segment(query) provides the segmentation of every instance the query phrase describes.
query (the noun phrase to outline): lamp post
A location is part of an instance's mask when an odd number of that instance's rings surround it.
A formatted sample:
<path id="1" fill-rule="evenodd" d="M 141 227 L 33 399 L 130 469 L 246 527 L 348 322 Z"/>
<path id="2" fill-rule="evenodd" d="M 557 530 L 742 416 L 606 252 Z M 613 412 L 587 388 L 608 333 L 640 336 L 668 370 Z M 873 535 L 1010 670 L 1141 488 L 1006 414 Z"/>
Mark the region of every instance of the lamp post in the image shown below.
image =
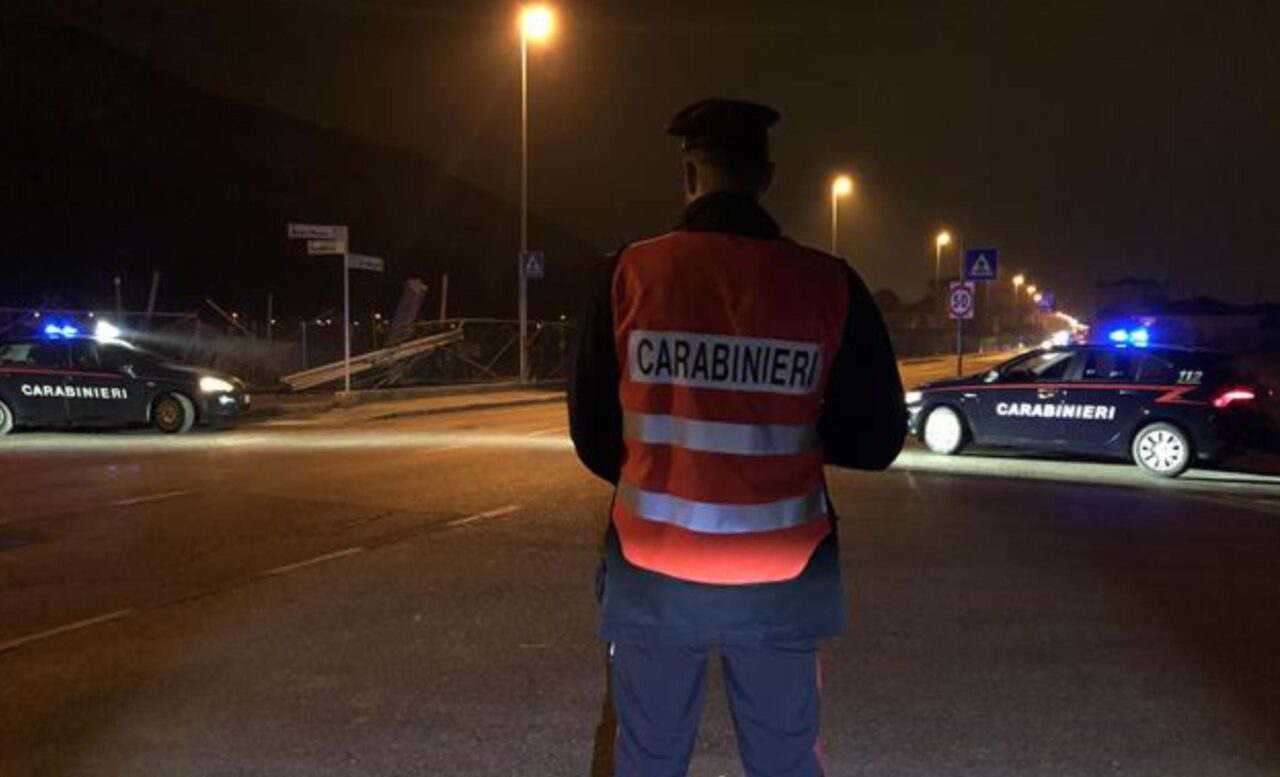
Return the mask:
<path id="1" fill-rule="evenodd" d="M 834 179 L 831 185 L 831 253 L 834 255 L 838 254 L 838 227 L 839 199 L 852 193 L 854 188 L 853 178 L 846 174 L 841 174 Z"/>
<path id="2" fill-rule="evenodd" d="M 1012 278 L 1013 292 L 1011 296 L 1011 307 L 1010 314 L 1015 332 L 1015 338 L 1020 337 L 1018 330 L 1020 329 L 1021 323 L 1019 313 L 1019 295 L 1021 287 L 1026 283 L 1025 274 L 1019 273 Z"/>
<path id="3" fill-rule="evenodd" d="M 941 281 L 940 266 L 942 250 L 952 242 L 952 237 L 949 231 L 943 230 L 935 238 L 935 285 L 940 287 Z"/>
<path id="4" fill-rule="evenodd" d="M 527 342 L 528 322 L 527 281 L 524 263 L 528 248 L 528 119 L 529 115 L 528 78 L 528 52 L 530 43 L 541 44 L 549 40 L 555 30 L 555 15 L 551 8 L 544 4 L 523 6 L 519 16 L 521 69 L 521 112 L 520 123 L 521 145 L 520 206 L 520 250 L 518 258 L 519 356 L 519 381 L 524 384 L 528 379 L 528 351 Z"/>

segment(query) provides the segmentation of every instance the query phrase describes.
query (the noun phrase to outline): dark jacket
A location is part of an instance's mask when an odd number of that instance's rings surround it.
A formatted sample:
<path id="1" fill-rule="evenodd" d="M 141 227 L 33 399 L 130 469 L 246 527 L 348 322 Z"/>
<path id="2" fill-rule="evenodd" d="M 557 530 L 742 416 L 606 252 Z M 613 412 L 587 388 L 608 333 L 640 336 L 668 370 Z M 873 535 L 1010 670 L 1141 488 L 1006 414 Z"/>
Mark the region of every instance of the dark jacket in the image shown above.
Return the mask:
<path id="1" fill-rule="evenodd" d="M 722 586 L 687 582 L 635 567 L 622 556 L 616 532 L 611 525 L 605 537 L 601 572 L 602 632 L 606 639 L 617 642 L 677 644 L 740 643 L 820 638 L 838 634 L 848 623 L 842 588 L 836 530 L 818 547 L 803 573 L 793 580 L 769 584 Z M 906 424 L 903 389 L 884 323 L 864 283 L 849 269 L 850 303 L 844 335 L 831 372 L 819 426 L 826 464 L 870 470 L 884 469 L 896 458 L 904 443 Z M 579 457 L 591 472 L 616 485 L 623 459 L 622 412 L 618 391 L 620 371 L 615 345 L 610 291 L 616 255 L 598 293 L 581 318 L 569 388 L 570 431 Z M 691 203 L 677 230 L 722 232 L 768 239 L 785 239 L 769 214 L 754 201 L 726 194 L 713 194 Z"/>

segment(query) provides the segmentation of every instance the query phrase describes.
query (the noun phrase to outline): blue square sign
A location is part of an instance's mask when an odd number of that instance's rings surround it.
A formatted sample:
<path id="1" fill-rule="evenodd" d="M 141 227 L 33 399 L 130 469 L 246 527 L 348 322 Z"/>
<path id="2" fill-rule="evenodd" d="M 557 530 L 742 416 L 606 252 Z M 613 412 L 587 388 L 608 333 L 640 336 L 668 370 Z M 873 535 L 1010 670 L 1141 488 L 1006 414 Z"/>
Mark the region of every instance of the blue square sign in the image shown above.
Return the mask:
<path id="1" fill-rule="evenodd" d="M 993 248 L 966 249 L 964 260 L 964 280 L 971 281 L 990 281 L 998 279 L 998 251 Z"/>

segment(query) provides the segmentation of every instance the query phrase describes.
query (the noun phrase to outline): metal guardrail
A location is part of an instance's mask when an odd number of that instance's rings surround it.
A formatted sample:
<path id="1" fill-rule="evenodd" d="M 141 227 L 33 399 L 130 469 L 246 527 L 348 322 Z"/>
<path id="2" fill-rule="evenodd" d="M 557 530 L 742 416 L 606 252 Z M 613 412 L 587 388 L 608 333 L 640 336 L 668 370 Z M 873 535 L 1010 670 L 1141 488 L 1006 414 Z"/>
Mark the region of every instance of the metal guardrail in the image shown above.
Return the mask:
<path id="1" fill-rule="evenodd" d="M 392 346 L 352 357 L 349 368 L 352 376 L 360 375 L 373 370 L 386 369 L 462 340 L 465 334 L 461 328 L 405 341 Z M 280 377 L 281 381 L 292 390 L 298 391 L 316 387 L 342 379 L 346 373 L 347 365 L 345 361 L 338 361 Z"/>

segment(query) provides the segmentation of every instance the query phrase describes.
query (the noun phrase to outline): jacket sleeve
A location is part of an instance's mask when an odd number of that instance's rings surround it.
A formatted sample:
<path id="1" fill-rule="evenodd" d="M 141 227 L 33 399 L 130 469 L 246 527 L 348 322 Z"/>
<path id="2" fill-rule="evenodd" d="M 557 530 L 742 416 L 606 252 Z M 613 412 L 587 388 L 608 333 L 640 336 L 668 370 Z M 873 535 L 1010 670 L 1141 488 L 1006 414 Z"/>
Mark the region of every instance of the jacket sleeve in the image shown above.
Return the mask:
<path id="1" fill-rule="evenodd" d="M 905 442 L 907 422 L 904 393 L 897 364 L 883 319 L 867 287 L 853 270 L 848 269 L 850 299 L 844 334 L 829 379 L 819 427 L 827 464 L 854 469 L 879 470 L 887 468 L 898 456 Z"/>
<path id="2" fill-rule="evenodd" d="M 612 307 L 612 284 L 618 258 L 616 253 L 596 283 L 597 289 L 581 313 L 573 350 L 568 387 L 568 401 L 570 432 L 578 457 L 591 472 L 608 482 L 616 484 L 619 478 L 624 449 L 622 430 L 622 413 L 619 395 L 620 370 L 615 347 Z"/>

